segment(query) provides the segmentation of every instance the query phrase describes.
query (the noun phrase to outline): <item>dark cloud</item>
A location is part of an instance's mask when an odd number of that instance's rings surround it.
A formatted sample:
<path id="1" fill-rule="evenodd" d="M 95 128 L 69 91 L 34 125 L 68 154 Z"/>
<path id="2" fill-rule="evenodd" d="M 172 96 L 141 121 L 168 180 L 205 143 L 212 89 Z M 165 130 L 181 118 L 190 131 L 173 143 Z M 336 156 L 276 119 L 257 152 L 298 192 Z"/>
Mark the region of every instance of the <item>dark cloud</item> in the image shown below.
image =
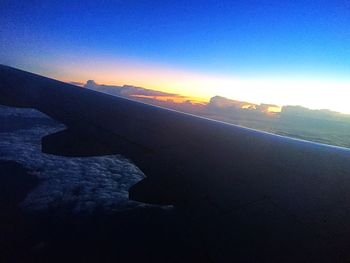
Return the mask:
<path id="1" fill-rule="evenodd" d="M 87 88 L 113 95 L 128 97 L 139 96 L 169 97 L 173 97 L 182 98 L 183 96 L 177 94 L 158 91 L 130 85 L 117 86 L 109 85 L 102 85 L 98 84 L 93 80 L 88 80 L 84 87 Z"/>

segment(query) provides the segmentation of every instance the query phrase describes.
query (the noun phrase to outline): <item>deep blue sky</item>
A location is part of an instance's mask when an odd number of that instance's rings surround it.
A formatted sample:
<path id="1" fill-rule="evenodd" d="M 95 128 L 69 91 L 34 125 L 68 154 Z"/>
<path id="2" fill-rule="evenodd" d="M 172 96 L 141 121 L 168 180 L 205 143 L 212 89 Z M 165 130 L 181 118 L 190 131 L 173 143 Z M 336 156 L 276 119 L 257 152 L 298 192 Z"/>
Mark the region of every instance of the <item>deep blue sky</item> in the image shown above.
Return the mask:
<path id="1" fill-rule="evenodd" d="M 248 1 L 124 1 L 6 1 L 2 0 L 0 12 L 0 62 L 36 71 L 42 71 L 41 67 L 47 67 L 45 59 L 57 64 L 68 58 L 120 58 L 156 64 L 161 67 L 166 67 L 209 74 L 237 75 L 245 77 L 270 76 L 306 76 L 350 80 L 350 1 Z"/>

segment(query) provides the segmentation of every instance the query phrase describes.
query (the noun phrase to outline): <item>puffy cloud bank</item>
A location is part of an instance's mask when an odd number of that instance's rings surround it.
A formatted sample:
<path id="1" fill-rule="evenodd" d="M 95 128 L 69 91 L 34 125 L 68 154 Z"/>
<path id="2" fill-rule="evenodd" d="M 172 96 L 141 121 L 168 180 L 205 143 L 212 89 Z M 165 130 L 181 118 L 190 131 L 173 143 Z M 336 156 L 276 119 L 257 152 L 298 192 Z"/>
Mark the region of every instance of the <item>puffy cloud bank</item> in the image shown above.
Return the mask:
<path id="1" fill-rule="evenodd" d="M 183 98 L 183 96 L 176 94 L 153 90 L 140 87 L 137 87 L 129 85 L 118 86 L 106 85 L 101 85 L 97 84 L 94 80 L 88 80 L 84 87 L 90 89 L 97 91 L 106 93 L 112 95 L 122 96 L 127 97 L 140 96 L 144 96 L 173 97 Z"/>
<path id="2" fill-rule="evenodd" d="M 35 210 L 46 209 L 50 207 L 58 207 L 64 205 L 69 205 L 74 212 L 85 213 L 93 212 L 97 208 L 101 208 L 107 211 L 113 211 L 146 205 L 128 200 L 128 191 L 129 187 L 141 180 L 144 176 L 140 170 L 126 159 L 119 155 L 114 155 L 99 157 L 88 157 L 80 158 L 62 157 L 41 153 L 41 138 L 46 135 L 57 131 L 64 128 L 64 125 L 47 122 L 48 117 L 34 110 L 0 107 L 0 118 L 16 116 L 16 121 L 20 121 L 19 117 L 24 119 L 33 118 L 33 126 L 29 128 L 19 129 L 9 132 L 0 132 L 0 155 L 2 160 L 13 160 L 22 164 L 27 168 L 33 171 L 41 181 L 40 185 L 30 193 L 22 203 L 22 207 L 26 209 Z"/>

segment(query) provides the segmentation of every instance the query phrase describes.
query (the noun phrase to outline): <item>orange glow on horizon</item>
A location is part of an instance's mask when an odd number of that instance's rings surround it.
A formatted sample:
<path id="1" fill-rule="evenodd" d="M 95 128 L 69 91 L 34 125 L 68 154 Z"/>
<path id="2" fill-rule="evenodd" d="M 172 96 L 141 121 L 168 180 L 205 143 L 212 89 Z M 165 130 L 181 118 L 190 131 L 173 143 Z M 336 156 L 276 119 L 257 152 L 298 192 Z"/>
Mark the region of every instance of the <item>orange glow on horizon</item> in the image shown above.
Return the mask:
<path id="1" fill-rule="evenodd" d="M 139 98 L 147 99 L 151 99 L 164 102 L 170 102 L 179 104 L 182 103 L 188 102 L 194 104 L 199 104 L 204 105 L 208 103 L 208 101 L 202 101 L 195 98 L 194 98 L 179 96 L 173 95 L 175 96 L 158 96 L 140 95 L 132 95 L 132 97 Z"/>
<path id="2" fill-rule="evenodd" d="M 57 79 L 80 82 L 85 82 L 90 79 L 103 84 L 121 86 L 125 84 L 180 95 L 192 101 L 207 102 L 214 96 L 219 95 L 231 99 L 250 102 L 254 104 L 299 105 L 312 109 L 327 109 L 350 114 L 350 104 L 348 104 L 350 80 L 322 79 L 322 76 L 306 77 L 277 76 L 265 77 L 240 77 L 233 75 L 208 74 L 204 72 L 197 72 L 184 69 L 180 69 L 149 63 L 132 61 L 127 59 L 121 60 L 117 58 L 94 59 L 90 58 L 65 61 L 66 63 L 60 61 L 60 65 L 56 64 L 56 68 L 50 76 Z M 274 112 L 280 112 L 280 107 L 272 108 L 267 111 Z M 177 102 L 182 100 L 175 98 L 169 98 Z"/>

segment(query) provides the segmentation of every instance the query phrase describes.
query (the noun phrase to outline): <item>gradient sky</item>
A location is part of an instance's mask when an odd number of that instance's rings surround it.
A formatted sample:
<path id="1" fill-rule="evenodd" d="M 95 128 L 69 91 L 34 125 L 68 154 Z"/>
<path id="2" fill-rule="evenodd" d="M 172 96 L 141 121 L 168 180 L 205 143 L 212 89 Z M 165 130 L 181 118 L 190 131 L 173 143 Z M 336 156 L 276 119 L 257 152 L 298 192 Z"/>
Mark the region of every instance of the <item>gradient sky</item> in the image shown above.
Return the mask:
<path id="1" fill-rule="evenodd" d="M 90 79 L 107 84 L 131 84 L 206 99 L 216 95 L 258 103 L 262 102 L 282 105 L 297 104 L 312 108 L 326 108 L 350 114 L 350 1 L 249 1 L 132 1 L 7 1 L 2 0 L 0 11 L 0 63 L 20 68 L 66 81 L 84 81 Z"/>

